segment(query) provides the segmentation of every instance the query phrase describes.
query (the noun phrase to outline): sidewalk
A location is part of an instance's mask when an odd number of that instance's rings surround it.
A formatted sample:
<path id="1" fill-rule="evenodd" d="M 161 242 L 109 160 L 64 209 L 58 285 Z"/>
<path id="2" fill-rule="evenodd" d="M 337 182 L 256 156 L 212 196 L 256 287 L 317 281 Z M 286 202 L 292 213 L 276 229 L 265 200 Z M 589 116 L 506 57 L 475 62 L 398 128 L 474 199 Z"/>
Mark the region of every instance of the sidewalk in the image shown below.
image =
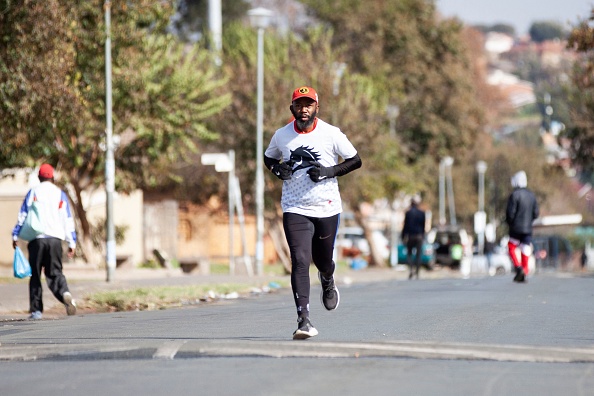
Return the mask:
<path id="1" fill-rule="evenodd" d="M 70 289 L 75 299 L 81 299 L 88 295 L 101 291 L 130 289 L 140 287 L 147 287 L 234 283 L 260 288 L 269 285 L 272 281 L 286 285 L 290 285 L 290 275 L 270 275 L 256 276 L 220 274 L 203 275 L 196 271 L 188 274 L 179 269 L 117 269 L 111 281 L 106 282 L 106 271 L 79 265 L 65 265 L 64 272 Z M 0 321 L 24 319 L 28 317 L 28 278 L 20 280 L 13 277 L 11 266 L 0 266 Z M 399 266 L 394 268 L 367 268 L 359 270 L 342 270 L 336 274 L 337 285 L 347 285 L 355 283 L 365 283 L 399 279 L 408 281 L 408 266 Z M 60 302 L 56 300 L 47 287 L 43 278 L 43 286 L 44 318 L 58 318 L 66 315 Z M 421 279 L 430 279 L 461 276 L 459 272 L 442 268 L 429 272 L 421 270 Z M 312 277 L 312 284 L 318 280 Z"/>

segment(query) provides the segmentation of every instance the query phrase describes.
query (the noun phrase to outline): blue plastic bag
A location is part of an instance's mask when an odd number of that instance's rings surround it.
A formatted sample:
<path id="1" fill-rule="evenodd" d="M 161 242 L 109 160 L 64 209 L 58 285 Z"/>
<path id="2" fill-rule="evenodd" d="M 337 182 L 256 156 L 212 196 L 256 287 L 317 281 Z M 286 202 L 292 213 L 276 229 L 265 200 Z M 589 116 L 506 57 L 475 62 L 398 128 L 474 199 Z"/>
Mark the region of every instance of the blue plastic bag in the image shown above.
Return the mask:
<path id="1" fill-rule="evenodd" d="M 17 246 L 14 253 L 13 268 L 15 277 L 20 279 L 32 276 L 32 270 L 30 264 L 21 249 Z"/>

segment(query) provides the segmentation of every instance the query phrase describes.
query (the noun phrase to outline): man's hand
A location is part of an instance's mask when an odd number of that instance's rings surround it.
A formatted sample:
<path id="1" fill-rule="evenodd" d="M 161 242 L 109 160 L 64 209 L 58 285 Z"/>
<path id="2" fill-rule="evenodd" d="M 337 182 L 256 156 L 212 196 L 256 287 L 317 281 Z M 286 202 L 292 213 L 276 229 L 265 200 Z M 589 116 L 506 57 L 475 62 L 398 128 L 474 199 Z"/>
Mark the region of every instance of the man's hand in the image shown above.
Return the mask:
<path id="1" fill-rule="evenodd" d="M 330 178 L 335 176 L 333 167 L 325 167 L 321 166 L 317 161 L 313 166 L 309 168 L 307 172 L 311 180 L 317 183 L 325 179 Z"/>
<path id="2" fill-rule="evenodd" d="M 290 180 L 292 177 L 292 166 L 287 163 L 288 162 L 282 162 L 284 163 L 280 163 L 272 165 L 271 169 L 272 173 L 276 175 L 279 179 L 284 180 Z"/>
<path id="3" fill-rule="evenodd" d="M 68 248 L 68 252 L 67 254 L 69 258 L 73 258 L 74 257 L 75 249 L 74 249 L 70 247 Z"/>
<path id="4" fill-rule="evenodd" d="M 12 245 L 14 250 L 15 248 L 16 250 L 16 248 L 18 245 L 17 241 L 14 241 L 14 239 Z"/>

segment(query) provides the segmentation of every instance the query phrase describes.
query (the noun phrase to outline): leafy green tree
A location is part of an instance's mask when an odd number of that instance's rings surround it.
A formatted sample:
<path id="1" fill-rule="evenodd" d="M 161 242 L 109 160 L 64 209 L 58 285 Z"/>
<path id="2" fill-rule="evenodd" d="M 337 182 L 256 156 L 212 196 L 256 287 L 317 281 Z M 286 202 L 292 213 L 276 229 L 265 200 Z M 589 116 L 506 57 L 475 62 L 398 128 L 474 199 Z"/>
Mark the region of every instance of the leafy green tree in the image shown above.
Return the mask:
<path id="1" fill-rule="evenodd" d="M 548 21 L 533 22 L 529 29 L 529 33 L 531 40 L 538 43 L 549 40 L 560 39 L 564 39 L 567 37 L 567 33 L 561 24 L 556 22 Z"/>
<path id="2" fill-rule="evenodd" d="M 92 227 L 87 218 L 82 194 L 90 193 L 102 184 L 105 166 L 103 147 L 105 124 L 105 71 L 104 56 L 105 30 L 102 0 L 98 0 L 69 4 L 56 0 L 39 2 L 3 0 L 0 4 L 0 35 L 4 43 L 0 46 L 0 116 L 3 120 L 0 130 L 0 165 L 5 166 L 32 166 L 43 160 L 55 164 L 62 174 L 61 184 L 67 185 L 79 222 L 83 245 L 87 256 L 92 253 Z M 173 174 L 168 172 L 168 165 L 196 149 L 196 142 L 216 139 L 216 134 L 205 126 L 206 120 L 228 105 L 229 97 L 224 88 L 225 81 L 212 66 L 208 53 L 197 46 L 185 46 L 166 32 L 174 1 L 158 1 L 141 0 L 134 2 L 112 1 L 113 106 L 114 134 L 121 139 L 115 151 L 116 165 L 116 190 L 124 194 L 135 188 L 155 185 Z"/>
<path id="3" fill-rule="evenodd" d="M 514 26 L 509 24 L 497 23 L 498 24 L 488 25 L 481 24 L 471 26 L 475 29 L 483 33 L 487 33 L 492 32 L 503 33 L 515 37 L 516 33 Z"/>

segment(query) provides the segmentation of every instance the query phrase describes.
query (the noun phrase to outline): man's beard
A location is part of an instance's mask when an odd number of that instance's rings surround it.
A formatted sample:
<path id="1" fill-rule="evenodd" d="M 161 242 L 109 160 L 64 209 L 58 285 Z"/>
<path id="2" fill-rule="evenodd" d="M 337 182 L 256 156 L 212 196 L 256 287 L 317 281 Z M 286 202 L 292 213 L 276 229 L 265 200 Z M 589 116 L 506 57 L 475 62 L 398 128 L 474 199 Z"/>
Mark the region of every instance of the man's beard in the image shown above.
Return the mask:
<path id="1" fill-rule="evenodd" d="M 302 131 L 306 130 L 313 125 L 314 122 L 317 115 L 317 110 L 312 113 L 306 121 L 299 119 L 297 114 L 292 110 L 291 110 L 293 115 L 295 118 L 296 125 L 299 130 Z"/>

